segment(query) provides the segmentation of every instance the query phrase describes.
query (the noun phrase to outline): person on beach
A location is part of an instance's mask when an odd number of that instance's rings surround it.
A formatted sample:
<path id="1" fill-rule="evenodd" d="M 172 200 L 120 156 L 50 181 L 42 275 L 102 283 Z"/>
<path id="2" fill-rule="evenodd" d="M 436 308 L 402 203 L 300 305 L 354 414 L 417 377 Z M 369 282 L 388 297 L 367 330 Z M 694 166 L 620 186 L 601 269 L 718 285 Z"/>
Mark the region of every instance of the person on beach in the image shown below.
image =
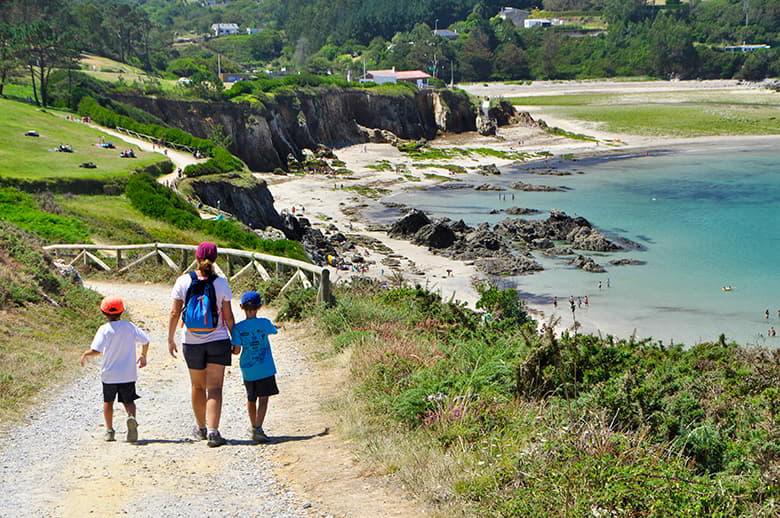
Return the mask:
<path id="1" fill-rule="evenodd" d="M 262 304 L 262 297 L 255 290 L 243 293 L 240 300 L 241 308 L 245 313 L 246 319 L 235 324 L 232 331 L 233 355 L 240 354 L 239 362 L 247 394 L 247 408 L 251 425 L 252 440 L 258 443 L 268 443 L 270 438 L 262 430 L 268 406 L 269 397 L 280 393 L 275 378 L 276 370 L 268 337 L 277 333 L 277 328 L 269 319 L 256 316 Z"/>
<path id="2" fill-rule="evenodd" d="M 599 281 L 599 289 L 601 289 L 601 281 Z"/>
<path id="3" fill-rule="evenodd" d="M 117 398 L 123 404 L 128 416 L 126 423 L 127 429 L 126 442 L 135 443 L 138 438 L 138 429 L 135 400 L 139 398 L 136 392 L 137 368 L 144 368 L 147 364 L 147 356 L 149 345 L 149 339 L 145 332 L 129 321 L 122 321 L 121 317 L 125 310 L 123 299 L 116 297 L 106 297 L 101 302 L 100 309 L 107 320 L 97 331 L 89 349 L 83 352 L 79 364 L 84 367 L 89 357 L 103 355 L 101 370 L 101 376 L 103 391 L 103 411 L 106 428 L 104 439 L 109 442 L 115 441 L 115 431 L 113 425 L 113 412 L 114 402 Z M 136 348 L 138 344 L 143 345 L 140 357 L 136 357 Z"/>
<path id="4" fill-rule="evenodd" d="M 197 270 L 178 277 L 172 291 L 172 307 L 169 320 L 168 339 L 168 351 L 175 359 L 178 350 L 174 335 L 181 319 L 184 328 L 182 352 L 190 373 L 192 406 L 196 424 L 192 434 L 199 440 L 207 440 L 208 447 L 218 447 L 227 443 L 219 432 L 222 403 L 222 391 L 225 367 L 231 365 L 231 345 L 229 333 L 235 323 L 231 307 L 232 292 L 226 279 L 215 274 L 214 267 L 218 253 L 216 244 L 208 242 L 199 243 L 196 252 Z"/>
<path id="5" fill-rule="evenodd" d="M 557 296 L 554 296 L 553 300 L 553 304 L 554 308 L 558 309 L 558 300 Z"/>
<path id="6" fill-rule="evenodd" d="M 589 297 L 586 295 L 584 298 L 584 302 L 585 306 L 589 306 Z"/>

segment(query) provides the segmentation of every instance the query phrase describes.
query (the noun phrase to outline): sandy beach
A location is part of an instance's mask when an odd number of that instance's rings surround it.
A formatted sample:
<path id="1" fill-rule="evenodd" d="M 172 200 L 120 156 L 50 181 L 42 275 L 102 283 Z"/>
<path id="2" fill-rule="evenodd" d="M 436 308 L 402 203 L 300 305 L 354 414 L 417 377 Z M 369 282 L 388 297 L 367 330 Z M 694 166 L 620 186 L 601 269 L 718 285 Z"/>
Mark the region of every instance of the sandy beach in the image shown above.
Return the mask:
<path id="1" fill-rule="evenodd" d="M 353 174 L 347 175 L 278 175 L 267 173 L 255 175 L 268 182 L 279 212 L 290 211 L 306 216 L 315 228 L 363 236 L 377 240 L 393 252 L 384 253 L 366 246 L 358 246 L 356 252 L 365 257 L 369 276 L 393 282 L 395 269 L 408 282 L 425 286 L 440 293 L 444 299 L 461 301 L 473 307 L 479 297 L 472 281 L 485 277 L 473 265 L 434 254 L 424 247 L 390 237 L 362 214 L 365 209 L 380 209 L 382 199 L 406 190 L 422 189 L 451 182 L 467 183 L 471 186 L 490 182 L 490 177 L 477 175 L 476 167 L 493 164 L 500 168 L 512 165 L 517 161 L 478 154 L 446 160 L 414 160 L 389 144 L 363 144 L 334 150 L 337 156 Z M 682 152 L 711 148 L 716 149 L 780 142 L 780 136 L 730 136 L 687 138 L 667 138 L 608 133 L 577 121 L 552 117 L 541 108 L 533 112 L 534 117 L 542 117 L 552 126 L 559 126 L 569 131 L 586 133 L 597 138 L 596 142 L 571 139 L 552 135 L 537 128 L 517 126 L 499 128 L 497 137 L 486 137 L 473 133 L 446 135 L 430 143 L 433 148 L 489 148 L 502 151 L 538 154 L 527 162 L 565 156 L 581 158 L 615 154 L 640 154 L 658 150 Z M 670 91 L 676 88 L 702 87 L 701 82 L 585 83 L 548 86 L 566 92 L 590 88 L 637 91 Z M 547 321 L 552 314 L 560 318 L 558 328 L 569 328 L 573 322 L 567 300 L 561 300 L 557 312 L 550 305 L 529 303 L 529 308 L 540 321 Z M 616 328 L 631 334 L 618 322 L 590 319 L 586 310 L 576 312 L 581 331 L 594 332 Z M 517 89 L 527 87 L 503 86 L 502 95 L 530 95 L 528 91 L 550 93 L 541 86 L 519 93 Z M 709 89 L 727 89 L 742 88 L 734 81 L 704 82 L 703 87 Z M 466 174 L 453 173 L 444 168 L 429 168 L 430 163 L 459 166 L 466 169 Z M 337 282 L 348 280 L 355 273 L 333 269 L 332 278 Z M 401 264 L 392 268 L 382 264 L 390 258 Z M 384 162 L 392 166 L 378 171 L 375 165 Z M 499 92 L 497 84 L 485 89 Z M 424 168 L 417 167 L 421 161 L 428 165 Z M 475 85 L 467 89 L 480 89 L 482 85 Z"/>

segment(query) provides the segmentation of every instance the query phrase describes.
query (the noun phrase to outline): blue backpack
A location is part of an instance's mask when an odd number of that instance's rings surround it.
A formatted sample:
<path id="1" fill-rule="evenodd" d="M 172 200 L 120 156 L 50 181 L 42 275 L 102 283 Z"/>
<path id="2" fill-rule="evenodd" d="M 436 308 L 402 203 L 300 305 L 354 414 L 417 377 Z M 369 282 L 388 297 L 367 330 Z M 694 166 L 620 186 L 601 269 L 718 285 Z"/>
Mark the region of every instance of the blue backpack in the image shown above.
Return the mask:
<path id="1" fill-rule="evenodd" d="M 191 284 L 187 291 L 185 299 L 183 315 L 182 319 L 188 331 L 195 334 L 208 334 L 212 332 L 218 327 L 219 315 L 217 307 L 217 298 L 214 286 L 214 280 L 218 277 L 213 274 L 206 279 L 199 279 L 195 272 L 190 272 Z"/>

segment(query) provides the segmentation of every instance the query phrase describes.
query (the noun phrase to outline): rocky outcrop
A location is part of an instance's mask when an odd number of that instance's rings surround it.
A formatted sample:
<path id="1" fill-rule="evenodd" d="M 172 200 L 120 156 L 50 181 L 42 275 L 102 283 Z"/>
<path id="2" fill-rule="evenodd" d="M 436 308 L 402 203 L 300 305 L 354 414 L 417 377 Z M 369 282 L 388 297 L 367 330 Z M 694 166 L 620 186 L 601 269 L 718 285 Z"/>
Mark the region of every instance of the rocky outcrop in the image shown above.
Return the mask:
<path id="1" fill-rule="evenodd" d="M 620 246 L 606 238 L 601 232 L 590 227 L 583 226 L 571 231 L 566 240 L 571 243 L 574 248 L 591 251 L 606 252 L 621 250 Z"/>
<path id="2" fill-rule="evenodd" d="M 474 187 L 475 190 L 480 191 L 504 191 L 507 190 L 503 187 L 491 184 L 489 184 L 485 183 Z"/>
<path id="3" fill-rule="evenodd" d="M 416 209 L 413 209 L 406 214 L 395 223 L 391 227 L 388 233 L 391 237 L 398 238 L 408 238 L 415 235 L 422 227 L 431 224 L 431 220 L 423 212 Z"/>
<path id="4" fill-rule="evenodd" d="M 414 243 L 436 249 L 442 249 L 450 247 L 455 241 L 456 237 L 454 231 L 447 225 L 440 223 L 434 223 L 423 226 L 415 234 L 413 240 Z"/>
<path id="5" fill-rule="evenodd" d="M 476 172 L 481 175 L 486 176 L 492 176 L 501 175 L 501 172 L 498 167 L 494 164 L 487 164 L 485 165 L 481 165 L 476 167 Z"/>
<path id="6" fill-rule="evenodd" d="M 624 258 L 625 259 L 621 259 L 613 260 L 609 261 L 609 264 L 613 266 L 625 266 L 632 265 L 636 266 L 648 264 L 646 262 L 641 260 Z"/>
<path id="7" fill-rule="evenodd" d="M 199 177 L 185 180 L 182 186 L 191 188 L 193 192 L 203 203 L 213 207 L 218 207 L 222 210 L 231 214 L 252 229 L 264 229 L 268 226 L 283 230 L 288 237 L 296 239 L 285 230 L 282 219 L 274 207 L 274 200 L 265 182 L 248 175 L 230 174 L 226 175 Z"/>
<path id="8" fill-rule="evenodd" d="M 558 187 L 545 185 L 531 184 L 520 181 L 513 184 L 511 186 L 512 189 L 521 191 L 526 192 L 563 192 L 571 189 L 564 187 Z"/>
<path id="9" fill-rule="evenodd" d="M 518 207 L 511 207 L 507 209 L 506 208 L 505 213 L 509 215 L 532 215 L 539 214 L 543 211 L 537 209 Z"/>
<path id="10" fill-rule="evenodd" d="M 579 255 L 570 261 L 570 265 L 571 264 L 584 271 L 592 273 L 602 273 L 607 272 L 602 266 L 595 262 L 593 258 L 581 255 Z"/>
<path id="11" fill-rule="evenodd" d="M 498 128 L 498 124 L 496 120 L 492 118 L 484 116 L 479 114 L 476 119 L 476 123 L 477 131 L 480 135 L 485 136 L 496 136 Z"/>

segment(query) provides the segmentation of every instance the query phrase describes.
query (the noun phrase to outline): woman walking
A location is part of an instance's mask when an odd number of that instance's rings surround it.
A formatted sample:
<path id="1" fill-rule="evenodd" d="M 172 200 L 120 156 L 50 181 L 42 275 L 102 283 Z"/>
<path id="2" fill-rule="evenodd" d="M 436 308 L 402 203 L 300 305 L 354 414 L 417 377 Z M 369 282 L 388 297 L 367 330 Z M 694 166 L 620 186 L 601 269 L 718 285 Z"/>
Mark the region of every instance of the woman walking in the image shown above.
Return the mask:
<path id="1" fill-rule="evenodd" d="M 195 272 L 186 273 L 178 278 L 172 291 L 172 307 L 169 320 L 168 341 L 169 353 L 175 358 L 178 350 L 175 338 L 175 333 L 180 321 L 184 324 L 182 352 L 190 373 L 192 405 L 196 423 L 193 433 L 199 440 L 207 440 L 208 447 L 218 447 L 226 443 L 219 432 L 222 401 L 222 390 L 225 366 L 231 366 L 231 345 L 229 333 L 235 323 L 231 307 L 232 292 L 226 279 L 214 274 L 214 264 L 217 258 L 217 247 L 214 243 L 202 242 L 196 250 L 197 268 Z"/>

